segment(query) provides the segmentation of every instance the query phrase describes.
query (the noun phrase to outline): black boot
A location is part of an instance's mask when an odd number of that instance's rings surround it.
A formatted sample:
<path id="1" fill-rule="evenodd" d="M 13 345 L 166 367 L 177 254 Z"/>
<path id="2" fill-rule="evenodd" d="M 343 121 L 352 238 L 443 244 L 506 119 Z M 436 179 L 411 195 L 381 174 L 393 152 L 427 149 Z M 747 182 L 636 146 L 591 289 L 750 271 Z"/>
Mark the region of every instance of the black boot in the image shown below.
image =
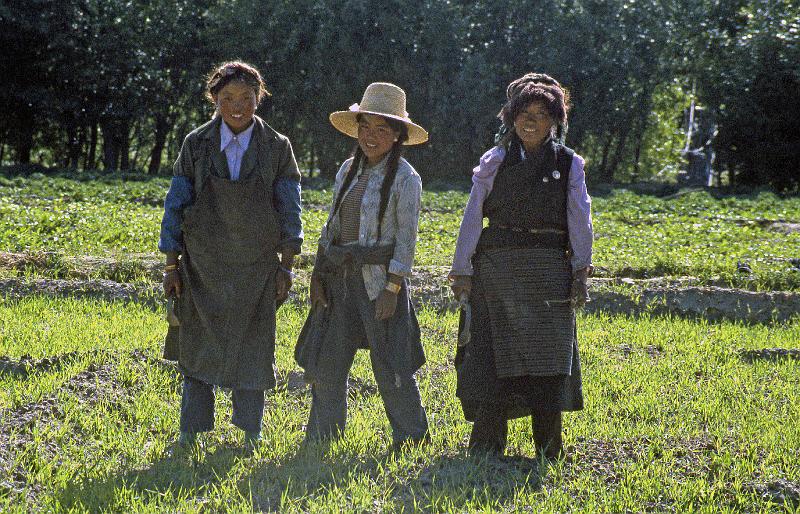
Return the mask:
<path id="1" fill-rule="evenodd" d="M 494 405 L 487 405 L 481 407 L 474 423 L 469 443 L 469 449 L 472 454 L 485 453 L 497 455 L 503 455 L 507 442 L 508 423 L 505 416 L 505 411 Z"/>
<path id="2" fill-rule="evenodd" d="M 562 458 L 564 454 L 562 444 L 562 415 L 561 411 L 538 411 L 533 414 L 532 419 L 534 440 L 538 456 L 551 460 Z"/>

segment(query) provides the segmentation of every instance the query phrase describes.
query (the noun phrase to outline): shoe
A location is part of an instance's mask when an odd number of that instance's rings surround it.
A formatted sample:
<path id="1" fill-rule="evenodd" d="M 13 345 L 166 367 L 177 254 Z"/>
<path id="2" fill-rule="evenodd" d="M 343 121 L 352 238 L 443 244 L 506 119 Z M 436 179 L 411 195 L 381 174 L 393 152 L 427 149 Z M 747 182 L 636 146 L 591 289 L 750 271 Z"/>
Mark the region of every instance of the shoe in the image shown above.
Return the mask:
<path id="1" fill-rule="evenodd" d="M 197 433 L 192 433 L 181 431 L 179 436 L 178 443 L 181 447 L 188 447 L 196 444 L 197 440 Z"/>
<path id="2" fill-rule="evenodd" d="M 430 434 L 426 433 L 423 437 L 419 438 L 408 438 L 401 441 L 393 442 L 392 445 L 392 451 L 395 453 L 400 453 L 413 448 L 420 448 L 426 446 L 432 442 Z"/>
<path id="3" fill-rule="evenodd" d="M 255 432 L 245 431 L 244 442 L 245 450 L 248 454 L 252 454 L 258 446 L 261 441 L 261 435 L 260 431 L 253 431 Z"/>

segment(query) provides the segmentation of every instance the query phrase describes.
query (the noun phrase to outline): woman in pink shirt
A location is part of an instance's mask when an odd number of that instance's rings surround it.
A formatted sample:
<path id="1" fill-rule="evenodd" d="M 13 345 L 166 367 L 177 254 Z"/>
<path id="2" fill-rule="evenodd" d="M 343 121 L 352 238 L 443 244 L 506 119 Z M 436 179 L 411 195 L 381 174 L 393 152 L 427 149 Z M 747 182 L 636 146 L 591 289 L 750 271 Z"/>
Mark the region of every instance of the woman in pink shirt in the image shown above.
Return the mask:
<path id="1" fill-rule="evenodd" d="M 507 439 L 507 420 L 532 415 L 534 441 L 539 455 L 551 459 L 563 455 L 561 433 L 562 411 L 581 410 L 583 402 L 574 308 L 588 300 L 587 279 L 591 269 L 592 223 L 582 158 L 562 143 L 567 124 L 568 94 L 555 79 L 543 74 L 527 74 L 508 85 L 506 103 L 499 114 L 503 124 L 497 145 L 483 155 L 473 173 L 473 185 L 461 225 L 450 278 L 455 297 L 470 304 L 469 341 L 458 349 L 456 360 L 458 376 L 457 392 L 466 418 L 474 423 L 469 445 L 471 450 L 504 453 Z M 489 225 L 483 229 L 483 217 L 489 218 Z"/>

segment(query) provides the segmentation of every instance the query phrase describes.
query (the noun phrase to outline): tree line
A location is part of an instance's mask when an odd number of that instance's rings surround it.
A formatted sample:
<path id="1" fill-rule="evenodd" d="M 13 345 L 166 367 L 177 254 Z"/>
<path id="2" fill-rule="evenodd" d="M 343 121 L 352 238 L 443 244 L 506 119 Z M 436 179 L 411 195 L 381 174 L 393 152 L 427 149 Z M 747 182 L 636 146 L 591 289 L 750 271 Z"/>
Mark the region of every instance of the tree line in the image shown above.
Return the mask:
<path id="1" fill-rule="evenodd" d="M 606 182 L 646 179 L 681 166 L 688 108 L 692 100 L 713 118 L 717 131 L 713 144 L 717 156 L 716 167 L 733 184 L 770 184 L 781 189 L 797 189 L 800 177 L 800 8 L 796 2 L 773 0 L 375 0 L 4 0 L 0 5 L 0 58 L 5 80 L 0 92 L 0 163 L 36 163 L 73 169 L 142 170 L 152 174 L 167 173 L 186 133 L 209 117 L 213 110 L 203 97 L 204 75 L 217 63 L 237 57 L 258 66 L 274 96 L 258 110 L 273 127 L 289 136 L 304 167 L 330 176 L 351 147 L 327 122 L 327 114 L 357 101 L 369 81 L 392 81 L 407 90 L 411 117 L 430 131 L 430 143 L 411 150 L 415 165 L 426 178 L 466 177 L 479 156 L 491 143 L 507 83 L 529 70 L 550 73 L 570 90 L 573 107 L 566 141 L 588 159 L 589 181 Z"/>

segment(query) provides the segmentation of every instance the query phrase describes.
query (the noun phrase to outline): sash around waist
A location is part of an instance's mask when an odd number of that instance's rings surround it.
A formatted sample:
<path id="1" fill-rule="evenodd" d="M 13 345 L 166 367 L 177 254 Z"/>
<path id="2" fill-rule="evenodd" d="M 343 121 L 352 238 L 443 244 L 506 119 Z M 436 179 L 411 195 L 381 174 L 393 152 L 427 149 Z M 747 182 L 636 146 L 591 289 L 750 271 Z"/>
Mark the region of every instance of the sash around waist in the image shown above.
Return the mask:
<path id="1" fill-rule="evenodd" d="M 569 235 L 565 230 L 554 228 L 530 229 L 499 224 L 491 224 L 482 230 L 478 244 L 478 249 L 497 247 L 518 247 L 562 249 L 566 251 L 569 246 Z"/>
<path id="2" fill-rule="evenodd" d="M 339 268 L 347 266 L 353 267 L 370 264 L 388 266 L 394 254 L 394 245 L 371 246 L 351 245 L 337 245 L 331 244 L 326 248 L 324 256 L 325 260 L 326 268 Z"/>

